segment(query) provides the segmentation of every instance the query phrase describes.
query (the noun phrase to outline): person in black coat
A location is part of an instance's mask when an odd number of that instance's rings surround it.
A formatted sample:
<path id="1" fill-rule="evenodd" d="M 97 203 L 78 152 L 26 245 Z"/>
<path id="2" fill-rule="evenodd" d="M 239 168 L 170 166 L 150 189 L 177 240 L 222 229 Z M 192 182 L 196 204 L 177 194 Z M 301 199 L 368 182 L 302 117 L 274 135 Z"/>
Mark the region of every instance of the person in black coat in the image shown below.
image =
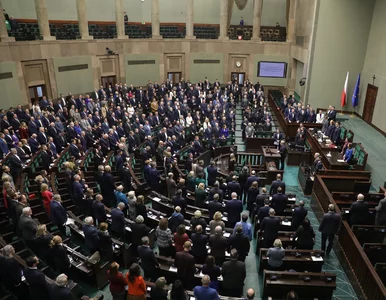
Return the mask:
<path id="1" fill-rule="evenodd" d="M 213 199 L 212 201 L 209 201 L 208 205 L 207 209 L 208 207 L 209 216 L 209 220 L 212 220 L 215 213 L 218 211 L 222 213 L 224 212 L 224 206 L 219 201 L 220 197 L 219 194 L 214 194 Z"/>
<path id="2" fill-rule="evenodd" d="M 208 196 L 208 200 L 210 201 L 214 199 L 214 195 L 217 194 L 219 195 L 219 197 L 218 201 L 221 202 L 222 202 L 224 193 L 222 189 L 219 188 L 220 185 L 218 181 L 216 181 L 213 185 L 213 186 L 210 190 Z"/>
<path id="3" fill-rule="evenodd" d="M 29 286 L 30 294 L 30 298 L 28 299 L 35 300 L 51 300 L 49 293 L 50 292 L 48 283 L 47 283 L 45 275 L 42 271 L 37 269 L 39 262 L 38 258 L 35 256 L 31 256 L 26 259 L 27 268 L 24 271 L 24 275 Z"/>
<path id="4" fill-rule="evenodd" d="M 369 208 L 368 203 L 364 201 L 364 195 L 362 194 L 358 194 L 357 199 L 357 201 L 353 203 L 352 204 L 349 211 L 349 222 L 351 226 L 354 225 L 362 225 L 367 224 L 369 217 Z"/>
<path id="5" fill-rule="evenodd" d="M 92 253 L 98 251 L 99 247 L 99 241 L 98 232 L 95 226 L 93 226 L 94 222 L 92 217 L 86 217 L 82 229 L 84 234 L 86 245 Z"/>
<path id="6" fill-rule="evenodd" d="M 285 194 L 285 184 L 281 179 L 281 174 L 277 174 L 276 179 L 276 180 L 272 182 L 269 193 L 271 196 L 277 193 L 277 188 L 280 187 L 282 188 L 282 193 Z"/>
<path id="7" fill-rule="evenodd" d="M 315 243 L 315 233 L 313 229 L 310 224 L 309 220 L 308 219 L 304 219 L 301 225 L 298 227 L 294 237 L 292 238 L 296 241 L 295 243 L 296 249 L 312 250 Z"/>
<path id="8" fill-rule="evenodd" d="M 207 168 L 208 179 L 207 177 L 208 186 L 213 186 L 213 185 L 215 182 L 218 175 L 217 169 L 214 161 L 211 161 L 210 165 Z"/>
<path id="9" fill-rule="evenodd" d="M 98 239 L 99 237 L 99 249 L 101 257 L 102 260 L 107 261 L 112 261 L 113 257 L 113 245 L 112 240 L 107 230 L 108 228 L 108 224 L 104 222 L 103 222 L 99 224 Z"/>
<path id="10" fill-rule="evenodd" d="M 41 157 L 42 161 L 42 167 L 44 170 L 49 171 L 50 165 L 52 163 L 52 159 L 50 155 L 47 151 L 47 149 L 48 149 L 46 145 L 42 145 Z"/>
<path id="11" fill-rule="evenodd" d="M 253 181 L 251 188 L 250 186 L 247 193 L 247 210 L 249 211 L 249 215 L 251 219 L 251 221 L 254 215 L 254 206 L 256 203 L 257 197 L 259 194 L 258 182 L 257 181 Z"/>
<path id="12" fill-rule="evenodd" d="M 17 154 L 17 150 L 14 148 L 12 148 L 11 151 L 12 155 L 8 158 L 8 161 L 11 172 L 12 177 L 16 180 L 20 175 L 22 170 L 23 165 L 22 161 L 18 155 Z"/>
<path id="13" fill-rule="evenodd" d="M 283 215 L 283 213 L 287 205 L 288 199 L 288 197 L 284 194 L 282 192 L 282 188 L 280 187 L 277 188 L 277 193 L 272 196 L 272 206 L 276 213 L 276 214 L 281 215 Z"/>
<path id="14" fill-rule="evenodd" d="M 284 170 L 285 160 L 285 159 L 287 155 L 287 150 L 284 139 L 283 141 L 280 142 L 279 152 L 280 154 L 280 170 Z"/>
<path id="15" fill-rule="evenodd" d="M 35 241 L 34 242 L 36 249 L 35 251 L 37 255 L 45 261 L 47 262 L 51 262 L 52 260 L 51 253 L 51 249 L 50 245 L 53 238 L 53 236 L 47 230 L 46 225 L 43 224 L 38 226 L 38 228 Z"/>
<path id="16" fill-rule="evenodd" d="M 68 257 L 67 254 L 66 248 L 63 246 L 63 242 L 61 237 L 57 235 L 58 236 L 54 236 L 50 244 L 51 248 L 51 252 L 50 254 L 53 259 L 54 269 L 60 273 L 66 273 L 68 272 L 71 265 Z"/>
<path id="17" fill-rule="evenodd" d="M 156 280 L 155 285 L 151 290 L 150 293 L 150 298 L 153 300 L 167 300 L 167 295 L 168 293 L 166 288 L 165 290 L 166 282 L 166 281 L 164 277 L 161 277 Z"/>
<path id="18" fill-rule="evenodd" d="M 243 209 L 242 201 L 237 199 L 237 195 L 234 191 L 231 195 L 232 200 L 227 201 L 226 203 L 226 207 L 225 209 L 228 214 L 228 227 L 233 228 L 234 228 L 235 224 L 240 220 L 240 214 L 242 213 Z"/>
<path id="19" fill-rule="evenodd" d="M 56 279 L 56 284 L 52 285 L 50 291 L 51 299 L 60 300 L 75 300 L 72 295 L 71 290 L 67 287 L 68 283 L 68 279 L 67 275 L 63 274 L 60 274 Z"/>
<path id="20" fill-rule="evenodd" d="M 204 230 L 206 229 L 207 225 L 206 221 L 205 220 L 202 216 L 202 214 L 200 210 L 196 210 L 194 214 L 194 217 L 191 218 L 190 223 L 192 232 L 195 232 L 196 227 L 199 225 L 201 225 Z"/>
<path id="21" fill-rule="evenodd" d="M 154 162 L 151 163 L 151 168 L 149 171 L 148 177 L 149 179 L 149 184 L 152 189 L 152 190 L 156 191 L 159 190 L 160 175 L 157 169 L 156 168 L 156 163 Z"/>
<path id="22" fill-rule="evenodd" d="M 306 217 L 308 212 L 307 213 L 307 209 L 304 208 L 304 201 L 301 200 L 299 203 L 299 206 L 295 207 L 292 214 L 292 224 L 291 224 L 294 231 L 295 229 L 295 232 L 298 228 L 303 222 L 303 221 Z"/>
<path id="23" fill-rule="evenodd" d="M 121 203 L 118 203 L 117 207 L 112 209 L 110 213 L 111 217 L 111 222 L 110 229 L 113 235 L 115 235 L 118 237 L 122 237 L 124 236 L 125 224 L 125 217 L 123 211 L 124 211 L 126 207 L 124 203 L 120 202 Z"/>
<path id="24" fill-rule="evenodd" d="M 6 245 L 2 250 L 3 260 L 0 272 L 4 274 L 4 284 L 6 289 L 10 291 L 14 294 L 20 299 L 25 299 L 27 298 L 18 297 L 22 295 L 21 290 L 21 285 L 23 272 L 21 267 L 17 260 L 14 258 L 15 250 L 12 245 Z"/>
<path id="25" fill-rule="evenodd" d="M 207 255 L 207 250 L 206 246 L 208 242 L 208 236 L 203 231 L 207 227 L 202 227 L 201 225 L 197 225 L 195 228 L 195 233 L 192 233 L 191 238 L 191 240 L 193 244 L 192 250 L 191 252 L 195 258 L 197 264 L 202 264 L 205 262 Z"/>
<path id="26" fill-rule="evenodd" d="M 103 198 L 104 199 L 102 195 L 98 194 L 99 195 L 96 195 L 95 199 L 92 205 L 92 210 L 94 219 L 99 223 L 97 224 L 103 223 L 101 222 L 106 222 L 107 218 L 104 205 L 102 202 Z"/>
<path id="27" fill-rule="evenodd" d="M 155 256 L 155 254 L 152 250 L 149 245 L 149 237 L 145 236 L 141 238 L 141 243 L 142 244 L 137 247 L 137 252 L 141 261 L 141 266 L 144 271 L 145 278 L 148 278 L 154 281 L 158 276 L 159 271 L 158 273 L 159 264 Z"/>
<path id="28" fill-rule="evenodd" d="M 328 207 L 328 211 L 323 217 L 319 227 L 319 231 L 322 233 L 321 240 L 322 238 L 321 245 L 321 250 L 325 251 L 325 249 L 328 256 L 331 251 L 333 245 L 333 241 L 336 233 L 338 232 L 340 226 L 341 220 L 341 215 L 335 212 L 335 207 L 332 203 Z M 329 243 L 326 249 L 326 244 L 327 238 Z"/>
<path id="29" fill-rule="evenodd" d="M 236 249 L 239 255 L 237 259 L 244 262 L 247 255 L 248 255 L 250 248 L 250 242 L 248 236 L 244 235 L 243 232 L 243 228 L 241 224 L 236 227 L 236 232 L 230 236 L 228 241 L 229 245 L 229 253 L 232 249 Z"/>
<path id="30" fill-rule="evenodd" d="M 132 240 L 133 248 L 136 250 L 138 246 L 142 244 L 142 238 L 148 235 L 150 231 L 150 228 L 145 225 L 144 222 L 144 218 L 140 215 L 136 217 L 135 222 L 135 223 L 131 225 L 132 235 Z"/>
<path id="31" fill-rule="evenodd" d="M 228 195 L 231 195 L 232 193 L 236 193 L 238 197 L 241 197 L 241 187 L 239 183 L 237 181 L 237 176 L 233 176 L 231 182 L 228 182 Z"/>
<path id="32" fill-rule="evenodd" d="M 269 216 L 264 218 L 261 223 L 260 227 L 260 231 L 263 231 L 264 244 L 264 248 L 268 248 L 272 247 L 274 240 L 277 238 L 280 225 L 280 218 L 276 217 L 275 216 L 275 210 L 271 208 L 269 211 Z"/>
<path id="33" fill-rule="evenodd" d="M 65 224 L 67 221 L 67 213 L 64 207 L 62 206 L 61 201 L 61 197 L 59 194 L 55 194 L 53 198 L 53 201 L 50 202 L 50 219 L 52 223 L 56 225 L 62 234 L 66 235 L 66 229 Z"/>
<path id="34" fill-rule="evenodd" d="M 245 204 L 246 200 L 246 193 L 248 189 L 247 182 L 249 175 L 249 171 L 248 167 L 244 166 L 242 169 L 241 173 L 239 174 L 238 181 L 240 185 L 242 193 L 243 199 L 243 204 Z"/>
<path id="35" fill-rule="evenodd" d="M 111 173 L 111 167 L 107 165 L 104 169 L 103 180 L 102 179 L 101 192 L 103 196 L 105 206 L 111 207 L 114 206 L 115 202 L 115 192 L 114 194 L 115 188 L 114 179 Z"/>
<path id="36" fill-rule="evenodd" d="M 179 206 L 181 208 L 181 212 L 184 216 L 186 209 L 187 205 L 187 201 L 186 199 L 182 197 L 182 190 L 177 190 L 175 195 L 172 200 L 172 205 L 175 207 Z"/>
<path id="37" fill-rule="evenodd" d="M 231 260 L 224 263 L 222 270 L 223 279 L 222 286 L 223 287 L 222 291 L 222 295 L 226 296 L 235 297 L 241 297 L 246 276 L 246 268 L 245 263 L 238 260 L 238 253 L 236 249 L 232 249 L 230 254 L 231 256 Z"/>

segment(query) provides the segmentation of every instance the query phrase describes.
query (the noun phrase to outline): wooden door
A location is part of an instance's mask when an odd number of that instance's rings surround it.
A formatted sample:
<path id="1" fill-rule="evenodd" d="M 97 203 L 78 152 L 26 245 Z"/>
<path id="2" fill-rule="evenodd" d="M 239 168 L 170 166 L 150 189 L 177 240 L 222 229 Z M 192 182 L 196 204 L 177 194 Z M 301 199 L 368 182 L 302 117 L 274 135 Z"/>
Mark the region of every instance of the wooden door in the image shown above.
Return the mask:
<path id="1" fill-rule="evenodd" d="M 182 73 L 180 72 L 168 72 L 168 79 L 174 83 L 172 84 L 179 83 L 182 77 Z"/>
<path id="2" fill-rule="evenodd" d="M 366 93 L 365 102 L 363 113 L 362 116 L 364 121 L 371 123 L 372 121 L 374 109 L 375 106 L 378 89 L 379 88 L 373 85 L 369 84 L 368 85 Z"/>
<path id="3" fill-rule="evenodd" d="M 111 85 L 111 87 L 114 87 L 117 82 L 116 77 L 117 76 L 105 76 L 101 77 L 101 84 L 105 89 L 109 88 L 109 85 Z"/>

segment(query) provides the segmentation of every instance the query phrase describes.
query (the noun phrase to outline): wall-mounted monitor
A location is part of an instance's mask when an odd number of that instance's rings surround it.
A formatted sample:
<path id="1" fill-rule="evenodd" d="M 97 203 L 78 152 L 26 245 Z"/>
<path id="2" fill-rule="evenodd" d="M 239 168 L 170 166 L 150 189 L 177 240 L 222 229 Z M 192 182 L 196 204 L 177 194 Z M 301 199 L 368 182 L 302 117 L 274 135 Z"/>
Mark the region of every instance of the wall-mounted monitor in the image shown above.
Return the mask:
<path id="1" fill-rule="evenodd" d="M 287 64 L 286 62 L 278 62 L 260 61 L 258 64 L 257 76 L 259 77 L 280 78 L 286 78 Z"/>

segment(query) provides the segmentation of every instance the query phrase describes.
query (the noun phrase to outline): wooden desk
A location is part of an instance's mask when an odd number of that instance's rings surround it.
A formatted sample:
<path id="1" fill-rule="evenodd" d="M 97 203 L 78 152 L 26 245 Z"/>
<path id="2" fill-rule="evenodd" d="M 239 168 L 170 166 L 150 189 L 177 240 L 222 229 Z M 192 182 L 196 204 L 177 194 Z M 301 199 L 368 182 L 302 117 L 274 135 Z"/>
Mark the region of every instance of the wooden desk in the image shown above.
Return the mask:
<path id="1" fill-rule="evenodd" d="M 288 270 L 292 269 L 301 272 L 307 271 L 310 272 L 321 272 L 324 261 L 323 259 L 324 255 L 324 251 L 320 250 L 285 250 L 285 255 L 283 261 L 282 269 Z M 260 260 L 259 269 L 259 273 L 263 273 L 263 269 L 268 269 L 268 257 L 266 256 L 268 249 L 263 247 L 260 251 L 259 260 Z M 317 259 L 316 255 L 321 256 Z"/>
<path id="2" fill-rule="evenodd" d="M 273 146 L 274 140 L 273 138 L 246 138 L 245 141 L 245 152 L 261 152 L 261 147 L 264 146 Z"/>
<path id="3" fill-rule="evenodd" d="M 263 164 L 265 164 L 265 162 L 269 162 L 271 161 L 275 162 L 277 170 L 279 168 L 280 160 L 281 156 L 279 150 L 274 146 L 262 146 L 263 158 Z"/>
<path id="4" fill-rule="evenodd" d="M 317 298 L 320 299 L 331 299 L 334 291 L 336 288 L 336 275 L 332 273 L 291 272 L 270 271 L 264 270 L 264 282 L 263 280 L 264 287 L 263 296 L 271 296 L 284 297 L 290 290 L 295 290 L 298 295 L 299 299 Z M 277 276 L 276 280 L 272 280 L 270 276 Z M 304 280 L 305 277 L 310 277 L 309 281 Z M 331 282 L 326 281 L 327 278 L 331 278 Z"/>
<path id="5" fill-rule="evenodd" d="M 290 166 L 298 166 L 303 162 L 307 163 L 305 164 L 310 164 L 311 162 L 311 153 L 309 152 L 293 150 L 289 149 L 288 145 L 287 147 L 287 165 Z"/>
<path id="6" fill-rule="evenodd" d="M 305 195 L 310 195 L 312 194 L 313 184 L 314 182 L 311 177 L 308 176 L 305 172 L 305 168 L 302 166 L 300 166 L 298 172 L 298 180 L 301 187 Z"/>

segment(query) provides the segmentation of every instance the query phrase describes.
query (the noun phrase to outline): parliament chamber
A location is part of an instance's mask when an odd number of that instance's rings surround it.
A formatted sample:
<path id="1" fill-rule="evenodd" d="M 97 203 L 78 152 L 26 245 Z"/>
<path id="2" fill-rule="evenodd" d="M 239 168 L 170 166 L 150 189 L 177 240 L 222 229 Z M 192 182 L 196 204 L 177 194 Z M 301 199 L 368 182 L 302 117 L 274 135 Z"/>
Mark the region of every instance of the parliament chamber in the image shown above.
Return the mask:
<path id="1" fill-rule="evenodd" d="M 386 299 L 386 179 L 384 155 L 386 125 L 382 113 L 386 108 L 378 98 L 383 97 L 383 59 L 373 42 L 382 28 L 386 5 L 380 0 L 364 2 L 322 0 L 161 0 L 67 0 L 0 0 L 0 104 L 0 143 L 3 195 L 0 199 L 0 300 L 127 300 L 154 299 L 162 300 L 341 299 Z M 347 54 L 347 45 L 355 45 L 357 50 Z M 362 17 L 362 26 L 352 17 Z"/>

